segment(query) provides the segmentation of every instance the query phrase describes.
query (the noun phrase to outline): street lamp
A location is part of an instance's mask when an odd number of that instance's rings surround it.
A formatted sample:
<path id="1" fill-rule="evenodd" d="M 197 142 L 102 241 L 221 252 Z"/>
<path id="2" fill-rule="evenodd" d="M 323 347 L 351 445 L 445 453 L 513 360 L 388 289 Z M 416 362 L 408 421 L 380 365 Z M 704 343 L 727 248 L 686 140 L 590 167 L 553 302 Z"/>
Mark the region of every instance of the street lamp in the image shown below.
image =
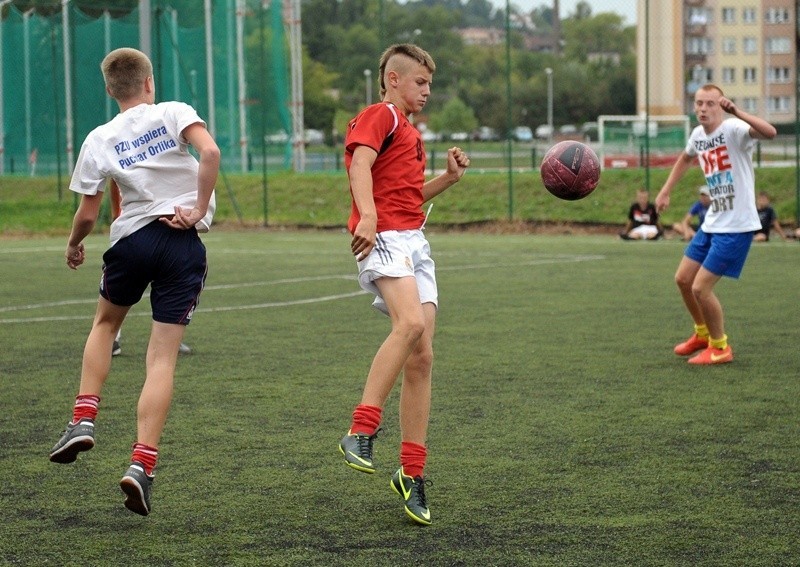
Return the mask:
<path id="1" fill-rule="evenodd" d="M 554 127 L 553 126 L 553 69 L 549 67 L 544 70 L 547 76 L 547 113 L 548 135 L 548 139 L 552 139 Z"/>
<path id="2" fill-rule="evenodd" d="M 372 86 L 371 79 L 372 71 L 369 69 L 364 69 L 363 73 L 364 73 L 366 85 L 366 105 L 368 106 L 372 104 Z"/>

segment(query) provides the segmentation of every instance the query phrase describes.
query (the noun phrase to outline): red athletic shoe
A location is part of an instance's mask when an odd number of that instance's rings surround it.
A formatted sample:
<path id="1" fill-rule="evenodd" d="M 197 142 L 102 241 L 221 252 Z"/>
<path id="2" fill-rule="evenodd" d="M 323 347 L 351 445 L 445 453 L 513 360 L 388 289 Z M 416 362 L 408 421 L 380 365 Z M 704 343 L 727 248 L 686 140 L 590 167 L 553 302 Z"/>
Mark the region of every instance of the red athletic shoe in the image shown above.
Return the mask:
<path id="1" fill-rule="evenodd" d="M 692 354 L 699 350 L 706 349 L 708 346 L 708 338 L 701 338 L 696 334 L 694 334 L 684 342 L 679 344 L 674 347 L 675 354 L 682 356 L 687 356 Z"/>
<path id="2" fill-rule="evenodd" d="M 712 347 L 708 347 L 697 355 L 689 359 L 687 363 L 699 365 L 706 365 L 726 363 L 733 361 L 733 353 L 731 348 L 728 344 L 725 349 L 717 349 Z"/>

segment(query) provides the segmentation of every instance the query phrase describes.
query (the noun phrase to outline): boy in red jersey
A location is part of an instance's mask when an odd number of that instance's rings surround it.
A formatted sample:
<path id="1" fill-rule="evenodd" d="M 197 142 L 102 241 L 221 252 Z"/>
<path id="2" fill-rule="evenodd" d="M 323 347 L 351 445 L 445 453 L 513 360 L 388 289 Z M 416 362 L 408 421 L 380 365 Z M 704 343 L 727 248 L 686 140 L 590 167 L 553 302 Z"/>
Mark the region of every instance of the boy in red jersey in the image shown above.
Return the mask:
<path id="1" fill-rule="evenodd" d="M 352 206 L 348 227 L 352 235 L 351 250 L 357 260 L 361 287 L 377 296 L 373 305 L 391 318 L 391 332 L 376 353 L 369 371 L 360 404 L 354 410 L 350 429 L 338 445 L 348 465 L 363 472 L 373 473 L 373 443 L 380 425 L 382 409 L 400 372 L 404 374 L 400 396 L 401 466 L 391 478 L 391 487 L 403 498 L 406 512 L 417 523 L 429 525 L 431 518 L 424 491 L 425 481 L 423 473 L 427 455 L 426 440 L 431 398 L 432 343 L 438 299 L 434 267 L 429 245 L 422 231 L 425 220 L 422 205 L 460 180 L 471 161 L 458 146 L 448 149 L 446 172 L 425 182 L 426 152 L 419 132 L 409 121 L 408 116 L 421 110 L 427 102 L 435 65 L 428 53 L 413 44 L 397 44 L 388 48 L 380 58 L 379 75 L 382 101 L 366 108 L 349 123 L 345 141 L 345 164 L 349 175 Z"/>

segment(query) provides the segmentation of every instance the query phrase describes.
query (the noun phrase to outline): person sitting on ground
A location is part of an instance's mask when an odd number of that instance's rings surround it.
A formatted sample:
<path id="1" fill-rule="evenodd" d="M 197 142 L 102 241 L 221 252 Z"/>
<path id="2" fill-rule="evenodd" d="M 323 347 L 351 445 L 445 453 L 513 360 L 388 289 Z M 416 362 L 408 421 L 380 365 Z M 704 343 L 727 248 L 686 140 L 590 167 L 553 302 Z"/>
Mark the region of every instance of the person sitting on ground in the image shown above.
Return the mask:
<path id="1" fill-rule="evenodd" d="M 769 241 L 770 232 L 773 228 L 785 242 L 786 236 L 778 220 L 776 212 L 770 203 L 770 197 L 765 191 L 760 191 L 757 197 L 757 208 L 759 219 L 761 223 L 761 229 L 755 232 L 754 237 L 754 242 L 764 242 Z"/>
<path id="2" fill-rule="evenodd" d="M 672 229 L 685 241 L 690 241 L 694 236 L 699 227 L 701 226 L 711 203 L 710 191 L 707 185 L 701 185 L 699 188 L 699 195 L 698 199 L 690 208 L 681 222 L 672 225 Z M 697 217 L 697 223 L 692 223 L 694 217 Z"/>
<path id="3" fill-rule="evenodd" d="M 636 201 L 631 204 L 628 215 L 628 221 L 624 231 L 620 233 L 620 237 L 625 240 L 657 240 L 664 232 L 659 220 L 659 216 L 654 205 L 649 200 L 649 194 L 647 190 L 641 189 L 637 191 Z"/>

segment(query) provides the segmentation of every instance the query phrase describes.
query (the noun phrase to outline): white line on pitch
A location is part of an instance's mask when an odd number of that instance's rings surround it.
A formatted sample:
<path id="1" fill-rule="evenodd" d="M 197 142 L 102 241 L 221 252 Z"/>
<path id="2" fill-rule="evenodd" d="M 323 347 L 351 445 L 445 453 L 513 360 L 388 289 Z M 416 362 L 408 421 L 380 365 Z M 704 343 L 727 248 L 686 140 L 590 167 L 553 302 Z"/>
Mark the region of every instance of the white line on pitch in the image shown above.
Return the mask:
<path id="1" fill-rule="evenodd" d="M 368 294 L 363 290 L 356 291 L 342 294 L 279 302 L 272 302 L 257 304 L 225 307 L 199 308 L 194 313 L 213 312 L 222 312 L 263 308 L 274 308 L 325 302 Z M 92 318 L 86 315 L 78 315 L 76 316 L 59 316 L 43 317 L 0 319 L 0 324 L 11 323 L 50 322 L 59 321 L 84 320 Z M 150 317 L 152 313 L 142 311 L 140 312 L 131 312 L 125 317 Z"/>
<path id="2" fill-rule="evenodd" d="M 467 269 L 497 268 L 580 262 L 598 260 L 604 260 L 606 256 L 598 255 L 575 256 L 561 255 L 550 258 L 541 258 L 528 261 L 508 263 L 467 264 L 463 265 L 438 267 L 437 271 L 455 271 Z M 199 308 L 196 312 L 220 312 L 251 309 L 279 307 L 308 304 L 349 298 L 367 293 L 362 290 L 342 294 L 279 302 L 270 302 L 250 305 L 208 308 Z M 205 290 L 233 289 L 251 287 L 336 279 L 352 280 L 357 279 L 352 275 L 329 275 L 279 279 L 269 281 L 232 284 L 223 284 L 212 286 L 207 286 Z M 0 307 L 0 312 L 6 312 L 37 309 L 37 308 L 96 303 L 97 298 L 72 300 L 15 306 Z M 83 320 L 90 317 L 86 315 L 0 319 L 0 324 L 11 323 L 44 322 L 75 320 Z M 150 312 L 130 313 L 127 316 L 150 316 Z M 150 295 L 146 293 L 143 298 Z"/>

